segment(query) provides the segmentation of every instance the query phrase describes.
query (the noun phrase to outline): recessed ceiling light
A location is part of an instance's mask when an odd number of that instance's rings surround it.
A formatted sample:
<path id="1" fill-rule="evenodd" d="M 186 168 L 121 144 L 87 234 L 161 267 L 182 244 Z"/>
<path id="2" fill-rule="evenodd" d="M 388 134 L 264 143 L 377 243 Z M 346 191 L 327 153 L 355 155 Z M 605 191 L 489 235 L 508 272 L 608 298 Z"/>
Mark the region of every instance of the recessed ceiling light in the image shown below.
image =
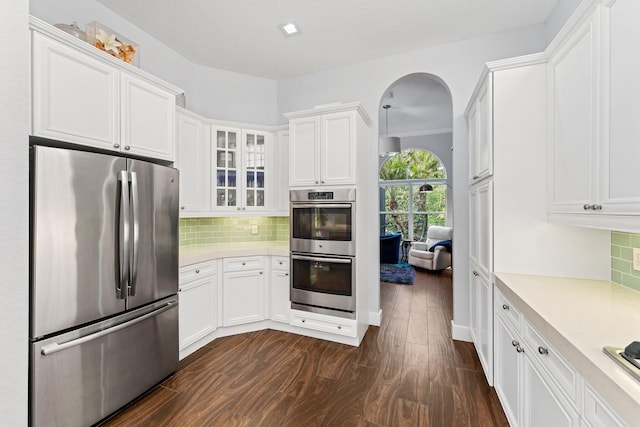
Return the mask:
<path id="1" fill-rule="evenodd" d="M 300 31 L 294 22 L 290 22 L 288 23 L 279 25 L 278 28 L 282 31 L 285 36 L 291 36 L 295 35 L 300 34 Z"/>

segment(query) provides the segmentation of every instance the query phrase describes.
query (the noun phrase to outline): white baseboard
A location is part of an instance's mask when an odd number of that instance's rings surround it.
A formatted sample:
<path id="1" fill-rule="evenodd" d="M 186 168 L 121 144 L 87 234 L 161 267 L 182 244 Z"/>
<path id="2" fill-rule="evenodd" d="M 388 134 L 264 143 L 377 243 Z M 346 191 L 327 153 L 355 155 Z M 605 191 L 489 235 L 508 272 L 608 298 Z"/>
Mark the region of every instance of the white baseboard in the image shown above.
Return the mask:
<path id="1" fill-rule="evenodd" d="M 382 311 L 381 309 L 376 313 L 369 312 L 369 325 L 375 326 L 379 326 L 381 325 Z"/>
<path id="2" fill-rule="evenodd" d="M 469 327 L 465 326 L 457 326 L 452 319 L 451 324 L 452 338 L 455 340 L 468 342 L 472 342 L 472 340 Z"/>

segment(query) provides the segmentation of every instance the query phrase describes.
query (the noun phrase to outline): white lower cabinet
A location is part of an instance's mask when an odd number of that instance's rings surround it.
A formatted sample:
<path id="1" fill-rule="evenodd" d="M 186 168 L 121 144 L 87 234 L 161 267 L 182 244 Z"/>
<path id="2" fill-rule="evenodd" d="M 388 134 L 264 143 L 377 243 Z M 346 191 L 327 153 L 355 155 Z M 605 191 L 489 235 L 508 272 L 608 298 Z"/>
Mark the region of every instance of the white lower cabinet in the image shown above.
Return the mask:
<path id="1" fill-rule="evenodd" d="M 471 265 L 470 284 L 471 299 L 470 297 L 471 326 L 472 338 L 482 366 L 489 384 L 493 386 L 493 315 L 492 311 L 493 299 L 493 286 L 483 274 L 479 273 L 479 269 L 472 261 Z"/>
<path id="2" fill-rule="evenodd" d="M 180 268 L 179 279 L 179 349 L 182 350 L 215 330 L 217 326 L 216 314 L 217 276 L 214 261 L 196 264 Z"/>
<path id="3" fill-rule="evenodd" d="M 626 426 L 626 424 L 622 422 L 611 408 L 593 391 L 585 381 L 583 391 L 583 426 L 594 427 L 619 427 Z"/>
<path id="4" fill-rule="evenodd" d="M 271 320 L 285 323 L 289 322 L 290 303 L 289 288 L 290 283 L 289 268 L 289 258 L 285 257 L 272 257 L 272 267 L 270 279 L 270 294 Z"/>
<path id="5" fill-rule="evenodd" d="M 535 331 L 506 298 L 496 288 L 495 292 L 494 343 L 494 357 L 495 362 L 494 379 L 495 389 L 511 426 L 536 427 L 540 426 L 569 427 L 579 427 L 580 418 L 575 397 L 571 387 L 559 386 L 568 382 L 558 378 L 558 371 L 569 367 L 552 348 L 536 333 L 535 339 L 530 338 Z M 563 377 L 575 377 L 576 372 L 569 368 L 569 372 L 564 372 Z"/>
<path id="6" fill-rule="evenodd" d="M 223 275 L 223 325 L 224 327 L 265 320 L 265 291 L 264 268 L 264 257 L 254 257 L 225 258 L 223 262 L 225 271 Z"/>

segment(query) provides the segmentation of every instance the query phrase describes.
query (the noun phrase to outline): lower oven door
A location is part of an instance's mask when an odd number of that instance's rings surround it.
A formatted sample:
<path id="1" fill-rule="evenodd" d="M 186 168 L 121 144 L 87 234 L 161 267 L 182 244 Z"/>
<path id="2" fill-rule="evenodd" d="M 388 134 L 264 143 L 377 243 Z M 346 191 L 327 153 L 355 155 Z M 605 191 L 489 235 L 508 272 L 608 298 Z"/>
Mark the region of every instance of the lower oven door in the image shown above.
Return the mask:
<path id="1" fill-rule="evenodd" d="M 291 258 L 291 302 L 295 303 L 318 307 L 351 312 L 355 312 L 356 307 L 355 294 L 355 258 L 339 256 L 323 256 L 292 253 Z"/>

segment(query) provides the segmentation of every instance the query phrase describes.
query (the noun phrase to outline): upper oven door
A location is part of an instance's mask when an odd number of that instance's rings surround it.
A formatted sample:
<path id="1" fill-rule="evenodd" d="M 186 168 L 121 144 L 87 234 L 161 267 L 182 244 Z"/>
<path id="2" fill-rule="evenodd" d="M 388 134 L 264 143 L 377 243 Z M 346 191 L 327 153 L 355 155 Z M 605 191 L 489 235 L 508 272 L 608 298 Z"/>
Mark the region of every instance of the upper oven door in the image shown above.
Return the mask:
<path id="1" fill-rule="evenodd" d="M 355 255 L 355 229 L 353 221 L 355 217 L 355 202 L 339 203 L 307 203 L 291 202 L 291 250 L 299 252 L 331 254 L 340 255 Z"/>

